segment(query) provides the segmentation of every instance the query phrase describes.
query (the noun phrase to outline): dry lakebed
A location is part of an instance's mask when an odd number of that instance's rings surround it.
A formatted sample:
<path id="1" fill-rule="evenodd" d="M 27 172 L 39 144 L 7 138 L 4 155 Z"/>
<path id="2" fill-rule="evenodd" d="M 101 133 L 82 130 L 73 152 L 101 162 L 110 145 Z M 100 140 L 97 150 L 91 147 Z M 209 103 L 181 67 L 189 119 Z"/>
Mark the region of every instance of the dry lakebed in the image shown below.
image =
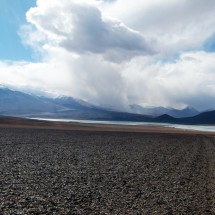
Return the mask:
<path id="1" fill-rule="evenodd" d="M 73 215 L 78 214 L 152 214 L 165 215 L 177 214 L 181 215 L 188 214 L 210 215 L 215 214 L 215 136 L 211 134 L 182 132 L 129 132 L 124 130 L 110 131 L 98 131 L 91 129 L 65 129 L 28 128 L 1 126 L 0 131 L 0 215 L 43 214 L 69 214 Z"/>

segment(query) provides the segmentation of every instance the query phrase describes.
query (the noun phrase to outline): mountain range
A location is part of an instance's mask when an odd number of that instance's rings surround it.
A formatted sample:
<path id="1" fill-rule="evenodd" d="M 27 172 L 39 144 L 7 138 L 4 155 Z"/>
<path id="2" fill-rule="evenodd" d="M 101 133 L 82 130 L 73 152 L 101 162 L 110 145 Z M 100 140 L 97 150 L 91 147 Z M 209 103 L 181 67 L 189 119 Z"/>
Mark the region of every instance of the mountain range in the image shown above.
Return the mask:
<path id="1" fill-rule="evenodd" d="M 9 116 L 29 117 L 50 118 L 56 118 L 77 119 L 100 120 L 111 120 L 134 121 L 141 121 L 148 120 L 148 117 L 138 114 L 134 114 L 130 113 L 113 111 L 102 108 L 88 103 L 81 100 L 70 97 L 66 97 L 52 98 L 45 97 L 32 95 L 17 91 L 12 90 L 7 88 L 0 88 L 0 115 Z"/>
<path id="2" fill-rule="evenodd" d="M 51 118 L 74 119 L 96 120 L 121 121 L 151 122 L 164 123 L 191 124 L 215 124 L 215 111 L 211 111 L 200 113 L 195 109 L 190 107 L 180 110 L 175 109 L 171 108 L 157 107 L 143 107 L 139 105 L 134 104 L 129 106 L 130 109 L 129 112 L 123 112 L 115 110 L 111 110 L 91 104 L 82 100 L 77 99 L 70 97 L 60 97 L 54 98 L 29 94 L 22 92 L 3 87 L 0 87 L 0 115 L 5 116 L 17 116 L 21 117 L 42 118 Z"/>
<path id="3" fill-rule="evenodd" d="M 129 106 L 130 110 L 130 112 L 145 115 L 149 115 L 155 117 L 160 116 L 166 114 L 173 117 L 177 118 L 186 117 L 191 117 L 196 115 L 199 114 L 199 111 L 191 107 L 187 107 L 183 109 L 180 110 L 172 108 L 158 107 L 143 107 L 139 105 L 135 104 Z"/>

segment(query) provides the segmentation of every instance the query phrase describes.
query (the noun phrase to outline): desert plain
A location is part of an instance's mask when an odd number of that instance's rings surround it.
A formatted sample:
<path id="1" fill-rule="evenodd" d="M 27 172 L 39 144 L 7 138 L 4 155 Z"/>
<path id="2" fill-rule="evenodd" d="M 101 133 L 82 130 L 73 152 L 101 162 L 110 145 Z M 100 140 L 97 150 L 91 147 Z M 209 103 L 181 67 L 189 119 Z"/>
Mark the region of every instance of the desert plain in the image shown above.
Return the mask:
<path id="1" fill-rule="evenodd" d="M 129 126 L 93 125 L 73 123 L 55 123 L 7 118 L 2 118 L 0 122 L 0 215 L 43 214 L 87 214 L 150 214 L 167 215 L 176 214 L 180 215 L 187 214 L 211 215 L 215 214 L 215 134 L 195 131 L 187 131 L 169 128 L 150 126 Z"/>

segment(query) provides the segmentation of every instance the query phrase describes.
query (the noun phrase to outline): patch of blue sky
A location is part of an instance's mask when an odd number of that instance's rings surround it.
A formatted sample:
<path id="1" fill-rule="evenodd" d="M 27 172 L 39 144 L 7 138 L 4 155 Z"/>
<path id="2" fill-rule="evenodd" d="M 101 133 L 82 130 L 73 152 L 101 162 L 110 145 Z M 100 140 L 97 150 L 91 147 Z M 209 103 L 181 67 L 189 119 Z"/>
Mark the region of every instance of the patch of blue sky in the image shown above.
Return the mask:
<path id="1" fill-rule="evenodd" d="M 34 60 L 33 57 L 31 48 L 23 44 L 18 32 L 19 32 L 20 26 L 26 24 L 26 19 L 25 15 L 28 10 L 32 7 L 36 5 L 36 0 L 1 0 L 0 3 L 0 60 L 15 61 L 30 61 Z"/>
<path id="2" fill-rule="evenodd" d="M 163 57 L 159 60 L 164 64 L 169 63 L 176 63 L 180 58 L 180 53 L 176 54 L 169 56 Z"/>
<path id="3" fill-rule="evenodd" d="M 212 36 L 208 38 L 204 44 L 203 49 L 205 50 L 203 51 L 210 52 L 215 52 L 215 34 L 212 35 Z"/>

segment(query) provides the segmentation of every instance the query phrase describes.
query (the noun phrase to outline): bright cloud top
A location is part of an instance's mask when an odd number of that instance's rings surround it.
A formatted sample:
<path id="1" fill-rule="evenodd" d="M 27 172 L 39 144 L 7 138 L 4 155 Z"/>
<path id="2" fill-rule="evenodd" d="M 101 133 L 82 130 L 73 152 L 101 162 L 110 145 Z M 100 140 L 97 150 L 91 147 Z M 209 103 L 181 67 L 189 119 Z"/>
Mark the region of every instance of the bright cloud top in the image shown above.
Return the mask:
<path id="1" fill-rule="evenodd" d="M 201 109 L 215 107 L 215 54 L 213 49 L 215 30 L 215 2 L 211 0 L 185 0 L 181 1 L 171 0 L 156 0 L 150 1 L 130 0 L 101 1 L 91 0 L 38 0 L 36 7 L 30 9 L 26 15 L 29 25 L 21 27 L 21 33 L 25 41 L 29 45 L 37 52 L 42 52 L 42 61 L 37 63 L 21 62 L 0 63 L 1 83 L 21 87 L 38 89 L 72 96 L 87 100 L 94 103 L 107 106 L 125 107 L 129 104 L 135 103 L 147 105 L 182 107 L 189 105 Z"/>
<path id="2" fill-rule="evenodd" d="M 129 59 L 134 56 L 139 55 L 149 54 L 153 52 L 151 47 L 146 43 L 144 37 L 138 32 L 128 28 L 128 27 L 118 20 L 105 17 L 95 4 L 88 4 L 81 1 L 73 1 L 69 0 L 59 1 L 53 1 L 46 1 L 45 5 L 43 1 L 38 1 L 38 7 L 30 9 L 27 15 L 27 20 L 35 26 L 39 30 L 44 33 L 50 45 L 65 48 L 66 50 L 80 54 L 101 54 L 106 58 L 114 61 L 118 60 Z"/>

